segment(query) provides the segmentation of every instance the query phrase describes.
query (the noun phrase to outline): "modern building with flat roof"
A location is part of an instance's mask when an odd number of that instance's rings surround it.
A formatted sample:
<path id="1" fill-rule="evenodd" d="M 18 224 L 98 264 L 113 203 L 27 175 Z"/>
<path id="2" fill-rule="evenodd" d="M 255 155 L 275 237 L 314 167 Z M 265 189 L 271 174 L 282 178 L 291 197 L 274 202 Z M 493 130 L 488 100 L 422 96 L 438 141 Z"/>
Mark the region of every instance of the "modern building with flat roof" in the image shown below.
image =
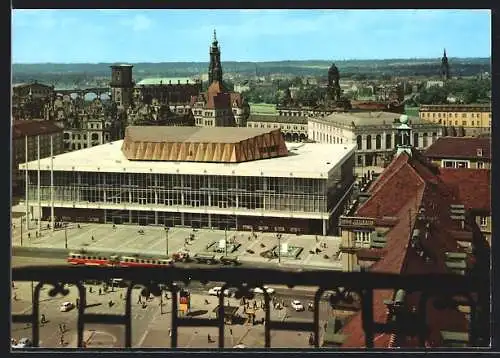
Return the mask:
<path id="1" fill-rule="evenodd" d="M 220 228 L 297 233 L 329 234 L 336 231 L 337 221 L 354 183 L 354 144 L 285 143 L 281 131 L 250 128 L 156 127 L 127 127 L 125 139 L 48 158 L 23 164 L 18 167 L 29 172 L 28 210 L 32 217 L 65 221 L 138 224 L 142 225 L 181 226 L 199 228 Z"/>

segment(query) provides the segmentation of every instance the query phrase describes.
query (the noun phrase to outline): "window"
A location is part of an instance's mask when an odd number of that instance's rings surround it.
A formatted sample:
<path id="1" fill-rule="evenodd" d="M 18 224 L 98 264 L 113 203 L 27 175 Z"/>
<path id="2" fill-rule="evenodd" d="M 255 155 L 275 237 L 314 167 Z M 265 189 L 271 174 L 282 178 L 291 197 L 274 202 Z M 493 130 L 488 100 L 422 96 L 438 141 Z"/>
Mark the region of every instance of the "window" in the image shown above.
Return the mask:
<path id="1" fill-rule="evenodd" d="M 362 137 L 363 136 L 359 135 L 357 137 L 357 150 L 362 150 Z"/>
<path id="2" fill-rule="evenodd" d="M 458 122 L 456 119 L 455 124 L 455 126 L 458 126 Z M 451 122 L 450 120 L 450 124 L 451 126 Z"/>
<path id="3" fill-rule="evenodd" d="M 484 163 L 482 162 L 477 162 L 477 168 L 479 169 L 483 169 L 484 167 Z"/>
<path id="4" fill-rule="evenodd" d="M 363 163 L 362 156 L 358 155 L 360 156 L 357 156 L 357 161 L 359 166 L 361 166 Z"/>
<path id="5" fill-rule="evenodd" d="M 376 137 L 376 149 L 381 149 L 381 137 L 382 136 L 378 135 Z"/>
<path id="6" fill-rule="evenodd" d="M 466 118 L 466 113 L 463 113 L 462 116 L 462 118 Z"/>
<path id="7" fill-rule="evenodd" d="M 371 150 L 372 146 L 371 140 L 372 142 L 371 135 L 367 135 L 366 140 L 366 148 L 367 150 Z"/>
<path id="8" fill-rule="evenodd" d="M 441 113 L 438 113 L 438 118 L 442 117 L 441 116 Z"/>
<path id="9" fill-rule="evenodd" d="M 462 121 L 462 126 L 466 126 L 467 122 L 466 121 Z"/>
<path id="10" fill-rule="evenodd" d="M 474 120 L 471 121 L 471 126 L 474 126 L 475 124 Z"/>
<path id="11" fill-rule="evenodd" d="M 386 134 L 386 149 L 388 149 L 392 148 L 392 134 Z"/>
<path id="12" fill-rule="evenodd" d="M 458 116 L 458 113 L 455 113 L 455 118 L 459 117 Z"/>
<path id="13" fill-rule="evenodd" d="M 488 224 L 488 218 L 484 216 L 480 217 L 480 226 L 482 227 L 486 227 Z"/>

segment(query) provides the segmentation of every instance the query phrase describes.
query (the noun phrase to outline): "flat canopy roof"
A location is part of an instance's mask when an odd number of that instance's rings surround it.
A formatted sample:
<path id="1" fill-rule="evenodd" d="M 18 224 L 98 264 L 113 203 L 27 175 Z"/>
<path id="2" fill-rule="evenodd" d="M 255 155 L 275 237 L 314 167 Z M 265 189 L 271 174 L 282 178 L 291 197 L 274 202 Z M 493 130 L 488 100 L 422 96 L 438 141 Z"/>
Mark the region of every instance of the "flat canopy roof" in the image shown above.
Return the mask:
<path id="1" fill-rule="evenodd" d="M 260 128 L 220 127 L 191 127 L 161 126 L 129 126 L 126 131 L 126 135 L 130 140 L 140 142 L 155 142 L 159 143 L 168 142 L 224 143 L 235 143 L 246 140 L 250 138 L 264 134 L 269 133 L 269 129 Z"/>
<path id="2" fill-rule="evenodd" d="M 329 172 L 343 163 L 354 153 L 355 144 L 290 143 L 286 143 L 290 155 L 285 156 L 238 163 L 175 162 L 171 161 L 131 161 L 126 158 L 121 149 L 124 140 L 114 142 L 61 154 L 54 156 L 53 165 L 54 171 L 106 172 L 121 173 L 153 173 L 164 174 L 250 176 L 285 177 L 293 177 L 326 179 Z M 41 171 L 50 171 L 51 165 L 50 157 L 39 160 Z M 28 163 L 29 170 L 37 170 L 38 166 L 37 161 L 35 160 Z M 26 163 L 19 165 L 20 170 L 25 169 Z"/>

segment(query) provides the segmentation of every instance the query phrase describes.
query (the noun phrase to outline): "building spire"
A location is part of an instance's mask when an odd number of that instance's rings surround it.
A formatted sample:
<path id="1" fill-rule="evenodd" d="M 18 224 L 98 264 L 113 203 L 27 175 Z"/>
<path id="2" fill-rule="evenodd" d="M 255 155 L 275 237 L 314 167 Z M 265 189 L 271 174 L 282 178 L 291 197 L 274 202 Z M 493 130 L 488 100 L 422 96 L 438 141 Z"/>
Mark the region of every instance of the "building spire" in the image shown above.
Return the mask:
<path id="1" fill-rule="evenodd" d="M 213 36 L 213 42 L 217 42 L 216 33 L 216 29 L 214 29 Z"/>
<path id="2" fill-rule="evenodd" d="M 446 49 L 444 47 L 444 51 L 443 56 L 445 59 L 447 57 L 446 53 Z"/>

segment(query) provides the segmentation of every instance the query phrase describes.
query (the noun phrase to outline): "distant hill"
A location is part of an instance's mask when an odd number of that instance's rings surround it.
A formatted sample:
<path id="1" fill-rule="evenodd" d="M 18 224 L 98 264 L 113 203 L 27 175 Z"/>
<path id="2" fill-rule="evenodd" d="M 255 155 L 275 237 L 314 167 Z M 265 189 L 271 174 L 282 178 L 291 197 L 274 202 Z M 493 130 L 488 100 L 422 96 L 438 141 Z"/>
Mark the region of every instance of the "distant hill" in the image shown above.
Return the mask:
<path id="1" fill-rule="evenodd" d="M 354 74 L 367 74 L 408 76 L 417 75 L 435 75 L 439 73 L 440 58 L 433 59 L 397 59 L 375 60 L 353 60 L 335 61 L 343 77 L 347 77 Z M 42 63 L 38 64 L 13 64 L 13 82 L 25 82 L 31 80 L 62 82 L 71 77 L 86 78 L 109 77 L 111 63 L 98 63 L 94 64 L 86 63 L 63 64 L 49 63 Z M 333 61 L 319 60 L 301 61 L 247 62 L 240 62 L 230 61 L 221 63 L 225 73 L 237 73 L 245 75 L 289 74 L 299 76 L 326 76 L 326 72 Z M 208 62 L 166 62 L 164 63 L 134 63 L 134 77 L 137 81 L 147 77 L 185 77 L 203 74 L 208 72 Z M 449 58 L 452 73 L 463 75 L 475 75 L 481 71 L 490 71 L 491 58 Z"/>

